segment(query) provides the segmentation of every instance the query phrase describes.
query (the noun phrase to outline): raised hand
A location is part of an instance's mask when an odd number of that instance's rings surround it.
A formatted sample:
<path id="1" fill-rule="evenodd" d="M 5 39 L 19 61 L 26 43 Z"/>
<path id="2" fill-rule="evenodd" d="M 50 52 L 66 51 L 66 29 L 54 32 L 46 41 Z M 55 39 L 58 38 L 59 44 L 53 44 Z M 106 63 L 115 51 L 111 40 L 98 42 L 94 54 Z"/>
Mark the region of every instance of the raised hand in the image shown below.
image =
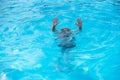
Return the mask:
<path id="1" fill-rule="evenodd" d="M 79 18 L 78 17 L 76 25 L 79 27 L 83 26 L 82 25 L 82 20 Z"/>
<path id="2" fill-rule="evenodd" d="M 53 21 L 53 26 L 56 26 L 58 23 L 58 18 L 54 18 Z"/>

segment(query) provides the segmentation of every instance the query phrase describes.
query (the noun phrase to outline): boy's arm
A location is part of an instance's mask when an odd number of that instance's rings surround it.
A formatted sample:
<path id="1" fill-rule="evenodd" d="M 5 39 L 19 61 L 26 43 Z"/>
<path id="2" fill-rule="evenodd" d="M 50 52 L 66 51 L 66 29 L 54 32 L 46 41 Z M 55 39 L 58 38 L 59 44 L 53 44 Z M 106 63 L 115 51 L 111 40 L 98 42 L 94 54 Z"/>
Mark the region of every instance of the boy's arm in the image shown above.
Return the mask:
<path id="1" fill-rule="evenodd" d="M 76 25 L 78 26 L 78 29 L 73 31 L 74 32 L 78 32 L 82 30 L 82 20 L 79 18 L 78 17 Z"/>
<path id="2" fill-rule="evenodd" d="M 58 18 L 56 18 L 53 20 L 52 31 L 54 32 L 58 31 L 56 30 L 56 26 L 58 23 Z"/>

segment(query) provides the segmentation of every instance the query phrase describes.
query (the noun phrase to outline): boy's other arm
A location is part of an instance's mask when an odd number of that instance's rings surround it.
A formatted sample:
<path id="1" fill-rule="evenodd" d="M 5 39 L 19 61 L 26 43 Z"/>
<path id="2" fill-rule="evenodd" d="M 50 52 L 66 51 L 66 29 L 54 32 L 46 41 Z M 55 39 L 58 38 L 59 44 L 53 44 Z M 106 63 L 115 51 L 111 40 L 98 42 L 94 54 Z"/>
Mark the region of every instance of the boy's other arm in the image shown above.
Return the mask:
<path id="1" fill-rule="evenodd" d="M 78 17 L 76 25 L 78 26 L 78 29 L 73 31 L 74 32 L 78 32 L 82 30 L 82 20 L 79 18 Z"/>
<path id="2" fill-rule="evenodd" d="M 58 25 L 58 18 L 54 18 L 53 21 L 52 27 L 52 31 L 55 32 L 57 31 L 56 28 L 57 23 Z"/>

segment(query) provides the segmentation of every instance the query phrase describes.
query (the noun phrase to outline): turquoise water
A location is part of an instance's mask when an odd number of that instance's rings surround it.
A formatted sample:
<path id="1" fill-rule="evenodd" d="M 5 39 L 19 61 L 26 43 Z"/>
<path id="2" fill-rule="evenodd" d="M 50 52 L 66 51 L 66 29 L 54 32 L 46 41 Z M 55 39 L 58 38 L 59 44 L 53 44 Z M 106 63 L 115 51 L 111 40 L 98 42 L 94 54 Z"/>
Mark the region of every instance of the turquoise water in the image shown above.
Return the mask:
<path id="1" fill-rule="evenodd" d="M 120 0 L 51 0 L 53 1 L 47 0 L 0 0 L 0 80 L 120 80 L 120 23 Z M 62 63 L 58 63 L 58 59 L 61 54 L 60 48 L 56 45 L 54 33 L 51 32 L 52 21 L 54 17 L 59 17 L 59 24 L 56 29 L 60 29 L 64 27 L 68 27 L 71 29 L 77 29 L 77 26 L 75 24 L 77 18 L 81 18 L 83 23 L 83 28 L 81 32 L 75 36 L 77 45 L 76 47 L 70 50 L 69 55 L 70 59 L 69 64 L 65 62 L 64 55 L 61 59 Z M 60 66 L 60 70 L 57 69 L 56 65 Z"/>

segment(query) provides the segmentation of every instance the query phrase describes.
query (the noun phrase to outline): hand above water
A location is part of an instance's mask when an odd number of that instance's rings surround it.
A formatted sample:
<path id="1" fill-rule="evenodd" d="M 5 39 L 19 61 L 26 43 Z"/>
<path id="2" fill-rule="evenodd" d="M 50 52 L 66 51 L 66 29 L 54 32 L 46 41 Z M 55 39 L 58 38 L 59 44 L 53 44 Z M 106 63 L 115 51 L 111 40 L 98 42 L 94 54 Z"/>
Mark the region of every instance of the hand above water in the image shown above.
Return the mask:
<path id="1" fill-rule="evenodd" d="M 78 17 L 76 25 L 79 27 L 83 26 L 82 25 L 82 20 L 79 18 Z"/>
<path id="2" fill-rule="evenodd" d="M 53 26 L 56 26 L 58 23 L 58 18 L 54 18 L 53 21 Z"/>

